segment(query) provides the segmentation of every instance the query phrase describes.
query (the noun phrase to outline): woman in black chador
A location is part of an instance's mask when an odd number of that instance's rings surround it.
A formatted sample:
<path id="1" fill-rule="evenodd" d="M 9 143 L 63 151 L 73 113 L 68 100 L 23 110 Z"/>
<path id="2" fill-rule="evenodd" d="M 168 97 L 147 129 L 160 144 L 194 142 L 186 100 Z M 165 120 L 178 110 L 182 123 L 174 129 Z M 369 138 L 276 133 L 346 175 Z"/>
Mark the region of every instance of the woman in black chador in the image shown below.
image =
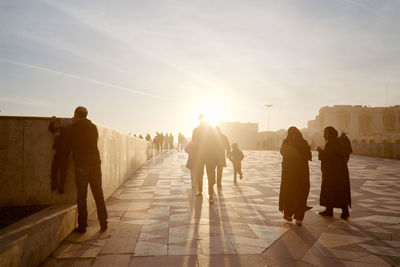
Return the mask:
<path id="1" fill-rule="evenodd" d="M 324 149 L 319 147 L 317 148 L 321 162 L 322 180 L 320 198 L 320 205 L 326 207 L 326 210 L 319 214 L 323 216 L 333 216 L 333 208 L 341 208 L 342 210 L 341 218 L 346 220 L 349 216 L 348 206 L 351 206 L 350 184 L 349 175 L 346 162 L 346 155 L 343 143 L 339 140 L 337 130 L 330 126 L 325 128 L 324 133 L 324 137 L 326 141 Z"/>
<path id="2" fill-rule="evenodd" d="M 288 134 L 281 147 L 280 152 L 283 156 L 282 165 L 282 175 L 279 199 L 279 210 L 284 213 L 284 219 L 291 221 L 294 216 L 297 225 L 301 225 L 304 217 L 305 211 L 309 209 L 307 206 L 307 200 L 310 188 L 309 173 L 309 167 L 308 163 L 312 158 L 310 147 L 307 142 L 303 137 L 300 131 L 295 127 L 290 127 L 288 130 Z"/>

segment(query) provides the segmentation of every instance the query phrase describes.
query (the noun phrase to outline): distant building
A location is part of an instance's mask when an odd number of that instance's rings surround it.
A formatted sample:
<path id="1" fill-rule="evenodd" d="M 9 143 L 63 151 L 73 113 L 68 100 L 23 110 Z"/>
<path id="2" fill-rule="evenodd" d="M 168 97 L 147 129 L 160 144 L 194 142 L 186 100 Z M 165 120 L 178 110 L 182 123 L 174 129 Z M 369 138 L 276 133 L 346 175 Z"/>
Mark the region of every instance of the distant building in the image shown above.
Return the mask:
<path id="1" fill-rule="evenodd" d="M 258 124 L 259 123 L 251 123 L 229 122 L 219 122 L 218 125 L 223 133 L 228 137 L 230 143 L 237 143 L 241 149 L 247 149 L 251 150 L 253 149 L 257 149 Z"/>
<path id="2" fill-rule="evenodd" d="M 230 143 L 237 143 L 241 149 L 250 150 L 275 150 L 279 149 L 281 145 L 283 140 L 286 136 L 286 130 L 273 131 L 258 132 L 258 123 L 251 123 L 229 122 L 219 122 L 218 125 L 223 133 L 228 137 Z"/>
<path id="3" fill-rule="evenodd" d="M 358 105 L 354 106 L 350 105 L 336 105 L 332 107 L 327 106 L 323 107 L 319 110 L 319 113 L 314 120 L 308 121 L 308 134 L 313 141 L 320 144 L 323 138 L 322 134 L 325 127 L 330 126 L 334 126 L 340 133 L 340 130 L 346 130 L 348 136 L 353 143 L 391 143 L 400 142 L 400 107 L 399 105 L 388 107 L 370 107 Z"/>
<path id="4" fill-rule="evenodd" d="M 257 149 L 260 150 L 279 150 L 283 141 L 286 137 L 287 135 L 287 130 L 278 130 L 280 131 L 275 131 L 273 132 L 269 131 L 259 132 L 257 136 Z"/>

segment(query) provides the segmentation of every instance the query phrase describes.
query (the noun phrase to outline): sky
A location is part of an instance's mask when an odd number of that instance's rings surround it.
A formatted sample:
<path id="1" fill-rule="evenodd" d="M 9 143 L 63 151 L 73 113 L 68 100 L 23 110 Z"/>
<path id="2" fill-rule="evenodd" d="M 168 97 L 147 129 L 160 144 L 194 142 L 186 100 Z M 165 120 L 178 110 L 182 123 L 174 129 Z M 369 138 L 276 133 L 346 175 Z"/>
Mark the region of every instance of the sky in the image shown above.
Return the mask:
<path id="1" fill-rule="evenodd" d="M 74 0 L 68 1 L 54 0 L 21 1 L 1 0 L 0 8 L 0 115 L 25 116 L 45 116 L 72 117 L 75 106 L 82 105 L 89 109 L 89 118 L 96 123 L 127 133 L 145 134 L 159 131 L 190 136 L 199 114 L 208 113 L 211 120 L 250 122 L 259 123 L 260 130 L 267 130 L 267 104 L 273 105 L 270 109 L 270 130 L 287 129 L 292 125 L 302 128 L 307 126 L 307 121 L 315 118 L 320 108 L 327 105 L 362 105 L 381 106 L 400 104 L 400 1 L 396 0 L 284 0 L 240 1 L 236 0 L 170 1 L 95 0 L 91 1 Z"/>

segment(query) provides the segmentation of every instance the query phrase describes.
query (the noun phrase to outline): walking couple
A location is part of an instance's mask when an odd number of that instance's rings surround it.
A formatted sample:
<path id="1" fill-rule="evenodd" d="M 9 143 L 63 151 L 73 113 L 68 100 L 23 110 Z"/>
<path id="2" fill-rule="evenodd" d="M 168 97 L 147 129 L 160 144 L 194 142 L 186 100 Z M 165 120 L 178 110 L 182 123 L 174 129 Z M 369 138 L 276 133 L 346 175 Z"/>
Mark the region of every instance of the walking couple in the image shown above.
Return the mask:
<path id="1" fill-rule="evenodd" d="M 239 173 L 242 179 L 242 174 L 240 166 L 240 161 L 244 158 L 242 157 L 238 160 L 232 157 L 229 142 L 226 136 L 221 132 L 219 128 L 215 128 L 205 121 L 205 115 L 199 115 L 200 122 L 199 126 L 194 129 L 192 135 L 192 139 L 186 150 L 189 154 L 187 165 L 187 168 L 191 169 L 192 184 L 192 188 L 196 190 L 197 189 L 196 197 L 202 197 L 203 183 L 204 167 L 206 170 L 208 181 L 208 186 L 209 202 L 214 203 L 214 184 L 217 184 L 218 189 L 222 187 L 222 181 L 223 167 L 226 167 L 226 156 L 228 155 L 232 161 L 234 166 L 234 170 L 235 182 L 237 173 Z M 237 146 L 234 146 L 234 149 L 238 150 Z M 235 153 L 236 156 L 239 153 Z"/>

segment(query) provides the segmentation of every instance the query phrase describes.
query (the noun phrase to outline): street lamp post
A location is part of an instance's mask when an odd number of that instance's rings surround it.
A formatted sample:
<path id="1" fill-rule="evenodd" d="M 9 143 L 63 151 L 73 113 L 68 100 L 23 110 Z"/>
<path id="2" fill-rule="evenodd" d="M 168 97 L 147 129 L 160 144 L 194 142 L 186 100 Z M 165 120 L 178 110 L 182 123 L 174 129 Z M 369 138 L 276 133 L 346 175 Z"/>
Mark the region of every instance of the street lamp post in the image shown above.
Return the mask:
<path id="1" fill-rule="evenodd" d="M 267 109 L 268 128 L 268 133 L 270 130 L 270 109 L 272 106 L 272 104 L 265 104 L 265 106 Z"/>

